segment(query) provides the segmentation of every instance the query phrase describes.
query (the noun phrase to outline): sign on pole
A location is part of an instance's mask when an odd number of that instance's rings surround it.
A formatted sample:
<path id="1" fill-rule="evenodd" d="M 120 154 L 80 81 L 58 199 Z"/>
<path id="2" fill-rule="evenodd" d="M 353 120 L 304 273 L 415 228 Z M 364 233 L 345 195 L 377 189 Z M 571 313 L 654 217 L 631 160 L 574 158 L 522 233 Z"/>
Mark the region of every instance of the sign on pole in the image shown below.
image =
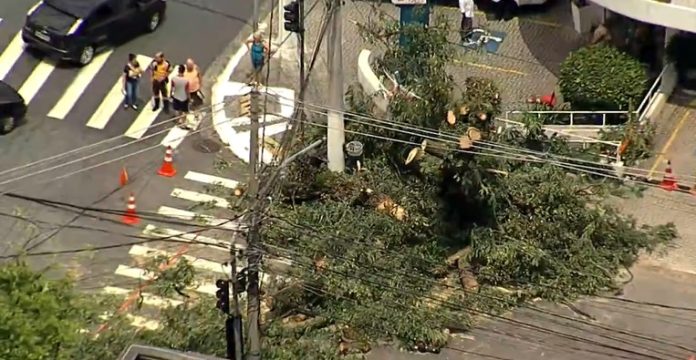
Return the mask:
<path id="1" fill-rule="evenodd" d="M 427 0 L 391 0 L 392 4 L 395 5 L 399 6 L 418 5 L 425 5 L 427 4 Z"/>

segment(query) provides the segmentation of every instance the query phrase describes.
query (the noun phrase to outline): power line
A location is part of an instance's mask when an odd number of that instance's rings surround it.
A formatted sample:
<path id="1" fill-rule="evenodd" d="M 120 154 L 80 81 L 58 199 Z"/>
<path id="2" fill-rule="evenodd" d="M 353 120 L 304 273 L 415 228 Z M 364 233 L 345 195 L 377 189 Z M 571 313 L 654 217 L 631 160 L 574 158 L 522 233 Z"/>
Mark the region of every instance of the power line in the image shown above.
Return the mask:
<path id="1" fill-rule="evenodd" d="M 688 351 L 696 352 L 696 350 L 658 338 L 653 339 L 652 337 L 637 333 L 621 330 L 560 314 L 556 314 L 542 308 L 529 304 L 526 307 L 534 311 L 573 322 L 578 322 L 588 326 L 598 328 L 603 330 L 615 332 L 620 334 L 654 342 Z M 374 265 L 368 265 L 373 269 L 399 275 L 416 280 L 426 281 L 435 286 L 443 286 L 451 289 L 460 290 L 470 296 L 482 297 L 498 301 L 504 302 L 504 299 L 490 295 L 475 293 L 459 287 L 439 282 L 433 279 L 420 275 L 414 274 L 410 270 L 400 271 Z M 294 224 L 297 227 L 305 229 L 304 234 L 314 239 L 320 239 L 325 240 L 324 235 L 313 227 Z M 355 239 L 348 239 L 333 235 L 332 240 L 338 239 L 345 244 L 353 244 L 358 243 L 367 246 L 374 246 L 371 244 Z M 341 259 L 355 265 L 356 259 L 350 259 L 337 254 L 331 255 L 322 250 L 318 250 L 326 255 Z M 394 252 L 390 252 L 384 249 L 385 256 L 394 255 Z M 432 266 L 437 266 L 441 264 L 430 261 L 426 262 Z M 558 288 L 546 285 L 540 285 L 556 290 L 560 290 Z M 290 224 L 290 222 L 278 217 L 274 218 Z M 364 269 L 364 265 L 357 264 Z M 318 234 L 312 236 L 310 233 Z M 425 261 L 425 258 L 420 260 Z M 696 309 L 691 310 L 696 312 Z M 583 329 L 575 327 L 580 330 Z M 612 340 L 621 341 L 617 339 Z"/>
<path id="2" fill-rule="evenodd" d="M 474 155 L 479 155 L 510 160 L 538 163 L 546 163 L 572 170 L 583 172 L 587 174 L 623 181 L 626 180 L 618 175 L 612 175 L 613 171 L 608 169 L 609 164 L 602 164 L 599 166 L 591 166 L 575 164 L 565 161 L 561 161 L 549 159 L 548 153 L 542 153 L 542 158 L 519 153 L 513 153 L 506 151 L 477 146 L 475 141 L 471 148 L 478 149 L 484 149 L 489 152 L 485 152 L 461 149 L 447 149 L 452 151 Z M 417 146 L 421 146 L 421 144 L 415 142 L 351 130 L 344 130 L 345 132 L 354 134 L 383 140 Z M 650 187 L 658 187 L 660 186 L 647 180 L 642 180 L 638 178 L 631 178 L 633 182 Z M 428 136 L 423 134 L 412 134 L 399 129 L 391 128 L 387 128 L 391 131 L 414 135 L 423 138 L 428 138 Z M 325 128 L 329 125 L 307 121 L 302 122 Z M 451 140 L 439 138 L 434 138 L 438 141 L 442 141 L 451 144 L 459 144 Z M 676 192 L 689 193 L 688 190 L 679 188 L 674 190 Z M 327 113 L 314 111 L 320 114 L 324 115 Z M 276 115 L 282 117 L 281 113 Z M 376 125 L 371 125 L 377 127 L 383 127 Z M 522 150 L 533 151 L 527 149 Z M 583 159 L 577 159 L 576 161 Z"/>
<path id="3" fill-rule="evenodd" d="M 128 136 L 126 133 L 109 138 L 100 141 L 63 152 L 49 157 L 45 157 L 35 161 L 8 169 L 0 171 L 0 176 L 27 168 L 64 157 L 81 151 L 90 149 Z M 158 123 L 139 128 L 134 132 L 138 132 L 140 131 L 158 127 L 178 120 L 181 116 L 175 116 Z M 222 102 L 217 104 L 213 104 L 197 110 L 192 114 L 202 113 L 207 109 L 211 109 L 218 106 L 224 105 L 227 102 Z M 144 137 L 130 142 L 133 143 L 146 140 L 156 135 L 162 133 L 160 132 L 153 135 L 148 135 Z"/>
<path id="4" fill-rule="evenodd" d="M 342 277 L 356 280 L 370 285 L 377 289 L 388 291 L 392 291 L 398 294 L 407 294 L 419 298 L 424 298 L 437 303 L 450 309 L 460 311 L 481 315 L 500 320 L 544 333 L 551 334 L 571 340 L 590 344 L 609 349 L 623 352 L 656 360 L 665 360 L 657 356 L 642 354 L 642 353 L 616 346 L 606 344 L 574 335 L 548 329 L 544 327 L 492 313 L 453 303 L 449 301 L 428 295 L 418 294 L 406 289 L 393 286 L 387 283 L 378 281 L 336 270 L 327 267 L 322 270 L 330 272 Z M 295 257 L 273 253 L 269 253 L 275 256 L 288 259 L 293 261 L 293 265 L 300 266 L 304 264 L 306 269 L 312 269 L 312 265 L 305 262 L 300 261 Z M 293 252 L 293 250 L 276 246 L 266 245 L 288 252 Z M 321 274 L 321 272 L 314 272 L 320 276 L 327 276 Z M 620 356 L 623 358 L 635 360 L 634 358 Z"/>
<path id="5" fill-rule="evenodd" d="M 350 121 L 370 125 L 370 124 L 355 119 L 363 119 L 367 121 L 381 124 L 385 124 L 404 129 L 400 130 L 391 129 L 389 130 L 404 132 L 404 130 L 409 130 L 424 133 L 422 134 L 410 134 L 418 136 L 425 137 L 423 134 L 431 135 L 448 139 L 452 143 L 460 139 L 461 135 L 410 124 L 406 124 L 388 120 L 373 117 L 347 111 L 343 111 L 344 114 L 351 117 Z M 579 158 L 522 148 L 483 140 L 479 140 L 474 143 L 485 144 L 492 147 L 507 148 L 530 154 L 534 154 L 582 163 L 594 165 L 600 167 L 605 167 L 609 164 L 604 164 L 600 162 Z M 324 116 L 328 111 L 333 111 L 330 107 L 304 102 L 305 107 L 323 110 L 324 111 L 313 111 Z M 631 171 L 633 176 L 640 176 L 640 173 L 647 173 L 650 171 L 637 167 L 623 166 L 623 169 Z M 684 177 L 696 181 L 696 176 L 684 175 L 680 177 Z M 287 98 L 275 92 L 273 95 L 282 99 L 287 99 Z M 667 173 L 663 171 L 655 171 L 654 174 L 663 175 Z M 441 139 L 437 139 L 441 141 L 448 141 Z"/>

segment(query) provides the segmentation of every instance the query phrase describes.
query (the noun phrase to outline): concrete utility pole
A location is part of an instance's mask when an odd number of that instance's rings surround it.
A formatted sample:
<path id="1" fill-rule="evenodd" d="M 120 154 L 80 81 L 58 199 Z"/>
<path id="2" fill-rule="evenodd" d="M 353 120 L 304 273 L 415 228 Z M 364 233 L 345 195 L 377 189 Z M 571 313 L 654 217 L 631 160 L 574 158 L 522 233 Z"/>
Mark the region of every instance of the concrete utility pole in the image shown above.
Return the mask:
<path id="1" fill-rule="evenodd" d="M 259 95 L 258 89 L 255 85 L 251 92 L 250 131 L 250 156 L 249 160 L 250 170 L 250 176 L 248 184 L 248 199 L 252 205 L 250 224 L 247 237 L 248 265 L 248 285 L 247 289 L 248 301 L 247 312 L 249 347 L 248 360 L 260 360 L 261 343 L 260 338 L 260 300 L 259 277 L 259 268 L 261 261 L 260 230 L 260 211 L 262 203 L 258 198 L 259 186 L 258 162 L 259 158 L 259 120 L 260 116 Z"/>
<path id="2" fill-rule="evenodd" d="M 338 172 L 343 172 L 345 167 L 343 147 L 345 142 L 344 121 L 343 115 L 344 111 L 343 63 L 342 42 L 342 29 L 341 0 L 334 0 L 333 5 L 329 28 L 329 37 L 330 41 L 327 45 L 327 52 L 329 63 L 329 106 L 331 109 L 327 115 L 327 146 L 328 166 L 331 171 Z"/>
<path id="3" fill-rule="evenodd" d="M 253 33 L 255 34 L 258 30 L 258 28 L 260 20 L 260 0 L 254 0 L 253 5 L 253 15 L 252 13 L 253 19 Z"/>

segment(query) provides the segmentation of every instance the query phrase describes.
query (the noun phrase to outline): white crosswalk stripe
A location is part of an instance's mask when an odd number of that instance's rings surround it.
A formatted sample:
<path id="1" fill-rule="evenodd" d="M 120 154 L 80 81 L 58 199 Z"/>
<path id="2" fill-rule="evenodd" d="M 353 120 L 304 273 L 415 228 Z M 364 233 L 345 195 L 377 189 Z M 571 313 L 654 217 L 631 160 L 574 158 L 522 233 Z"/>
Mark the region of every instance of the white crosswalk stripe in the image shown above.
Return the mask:
<path id="1" fill-rule="evenodd" d="M 231 272 L 230 266 L 227 262 L 231 245 L 240 250 L 247 248 L 244 244 L 236 243 L 234 235 L 222 232 L 225 239 L 218 239 L 195 232 L 178 230 L 147 224 L 141 233 L 145 236 L 153 238 L 154 242 L 140 245 L 132 245 L 129 250 L 129 255 L 134 264 L 120 264 L 114 271 L 115 276 L 136 280 L 140 285 L 152 280 L 157 274 L 139 267 L 146 262 L 163 258 L 171 259 L 176 258 L 186 260 L 196 271 L 197 276 L 192 287 L 184 292 L 190 295 L 197 293 L 203 296 L 215 296 L 218 289 L 214 279 L 228 279 Z M 234 180 L 193 171 L 188 171 L 183 178 L 189 181 L 178 188 L 174 188 L 171 193 L 172 198 L 193 203 L 214 202 L 218 208 L 228 207 L 228 199 L 199 192 L 202 185 L 219 185 L 231 190 L 238 187 L 239 182 Z M 170 298 L 154 294 L 147 286 L 140 290 L 114 286 L 105 286 L 101 291 L 105 294 L 125 299 L 131 298 L 136 294 L 144 312 L 150 309 L 159 310 L 183 304 L 184 298 Z M 188 222 L 196 219 L 205 224 L 218 225 L 222 228 L 237 230 L 244 228 L 239 221 L 230 222 L 224 219 L 218 219 L 208 215 L 161 205 L 158 210 L 159 214 Z M 139 328 L 156 329 L 159 325 L 156 315 L 147 315 L 141 311 L 136 316 L 128 318 L 132 325 Z M 290 266 L 290 263 L 270 258 L 265 261 L 274 274 L 260 272 L 260 279 L 265 284 L 271 284 L 285 279 L 275 273 L 277 265 Z M 171 250 L 171 244 L 159 243 L 157 239 L 178 241 L 191 244 L 189 250 L 183 254 Z M 237 261 L 237 273 L 244 269 L 245 260 L 240 256 Z M 185 189 L 197 184 L 197 191 Z M 246 295 L 240 294 L 240 300 L 244 300 Z"/>
<path id="2" fill-rule="evenodd" d="M 23 84 L 18 91 L 28 105 L 31 102 L 43 85 L 48 79 L 51 74 L 55 69 L 55 65 L 53 63 L 46 61 L 41 61 L 31 74 Z"/>
<path id="3" fill-rule="evenodd" d="M 75 79 L 66 90 L 63 95 L 50 111 L 48 114 L 49 117 L 57 119 L 64 119 L 74 106 L 82 95 L 86 90 L 91 81 L 97 74 L 104 65 L 113 51 L 109 50 L 94 57 L 93 61 L 88 65 L 81 69 Z"/>
<path id="4" fill-rule="evenodd" d="M 65 88 L 60 94 L 60 99 L 48 106 L 49 110 L 46 116 L 54 119 L 63 120 L 68 119 L 71 112 L 79 108 L 82 98 L 87 94 L 103 91 L 99 89 L 92 90 L 94 81 L 105 68 L 107 63 L 113 54 L 113 50 L 107 50 L 96 55 L 91 63 L 79 69 L 64 69 L 55 62 L 47 60 L 41 61 L 21 83 L 18 87 L 18 91 L 28 104 L 38 101 L 46 87 L 57 85 L 52 78 L 53 73 L 60 74 L 66 71 L 76 71 L 68 84 L 59 84 Z M 140 139 L 148 133 L 160 131 L 162 139 L 160 143 L 164 146 L 178 147 L 192 131 L 176 127 L 171 123 L 164 124 L 160 127 L 153 127 L 162 110 L 153 111 L 149 103 L 152 99 L 148 91 L 145 96 L 140 95 L 142 108 L 136 112 L 130 112 L 135 116 L 122 136 L 134 139 Z M 122 73 L 120 71 L 113 79 L 113 85 L 107 89 L 96 108 L 89 115 L 84 124 L 91 129 L 103 130 L 108 127 L 112 118 L 121 106 L 124 98 Z M 20 32 L 16 33 L 4 49 L 0 49 L 0 80 L 6 79 L 18 65 L 27 58 L 34 56 L 25 52 L 25 46 Z M 137 53 L 137 59 L 143 68 L 147 67 L 151 62 L 153 58 Z M 34 110 L 30 104 L 29 109 L 30 115 Z M 144 105 L 141 101 L 148 101 Z M 41 98 L 42 102 L 48 101 Z"/>
<path id="5" fill-rule="evenodd" d="M 112 116 L 122 104 L 123 100 L 123 81 L 121 77 L 119 77 L 95 112 L 87 123 L 88 127 L 99 129 L 104 129 Z M 152 58 L 142 55 L 137 55 L 137 61 L 141 64 L 149 64 L 152 60 Z"/>
<path id="6" fill-rule="evenodd" d="M 18 32 L 13 38 L 10 43 L 0 56 L 0 80 L 4 80 L 7 75 L 11 70 L 22 55 L 24 48 L 24 43 L 21 36 L 21 32 Z"/>

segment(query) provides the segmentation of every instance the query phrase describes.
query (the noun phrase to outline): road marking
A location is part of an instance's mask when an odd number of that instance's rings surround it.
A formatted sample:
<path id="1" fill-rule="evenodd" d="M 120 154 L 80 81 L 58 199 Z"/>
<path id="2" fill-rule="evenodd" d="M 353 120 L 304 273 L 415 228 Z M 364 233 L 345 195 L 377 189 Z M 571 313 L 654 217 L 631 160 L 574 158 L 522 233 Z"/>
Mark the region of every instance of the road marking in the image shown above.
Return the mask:
<path id="1" fill-rule="evenodd" d="M 228 265 L 221 263 L 188 255 L 182 255 L 182 258 L 187 260 L 194 268 L 205 271 L 222 274 L 230 274 L 230 268 Z M 138 256 L 148 258 L 154 258 L 160 256 L 165 256 L 169 258 L 174 254 L 163 250 L 155 249 L 139 245 L 133 245 L 129 251 L 129 255 L 134 256 Z M 238 267 L 240 272 L 243 267 Z"/>
<path id="2" fill-rule="evenodd" d="M 161 215 L 188 221 L 200 221 L 204 225 L 208 225 L 214 227 L 219 227 L 224 229 L 236 231 L 243 229 L 247 227 L 233 221 L 228 220 L 215 218 L 207 215 L 199 214 L 190 211 L 182 210 L 165 206 L 161 206 L 157 212 Z"/>
<path id="3" fill-rule="evenodd" d="M 679 121 L 665 144 L 658 155 L 649 172 L 647 178 L 651 180 L 653 174 L 657 168 L 663 161 L 667 152 L 676 138 L 678 133 L 685 123 L 687 119 L 691 113 L 691 111 L 687 111 L 682 117 Z"/>
<path id="4" fill-rule="evenodd" d="M 160 144 L 165 147 L 170 146 L 175 150 L 188 135 L 190 131 L 181 128 L 177 126 L 173 126 L 170 130 Z"/>
<path id="5" fill-rule="evenodd" d="M 212 203 L 217 207 L 226 208 L 230 208 L 230 203 L 224 198 L 183 189 L 176 188 L 169 194 L 173 197 L 198 203 Z"/>
<path id="6" fill-rule="evenodd" d="M 124 265 L 119 265 L 115 272 L 117 275 L 141 280 L 148 281 L 152 281 L 155 279 L 155 275 L 151 273 L 144 269 L 132 267 Z M 218 288 L 213 284 L 208 283 L 204 283 L 199 285 L 193 290 L 200 293 L 214 296 Z"/>
<path id="7" fill-rule="evenodd" d="M 50 111 L 48 117 L 59 119 L 64 119 L 83 94 L 91 82 L 106 62 L 113 51 L 109 50 L 96 56 L 91 63 L 81 69 L 76 77 L 65 91 L 63 95 Z"/>
<path id="8" fill-rule="evenodd" d="M 225 241 L 203 236 L 198 234 L 163 228 L 159 228 L 150 224 L 145 227 L 142 233 L 147 236 L 155 238 L 170 238 L 179 241 L 185 241 L 193 244 L 206 246 L 219 250 L 226 251 L 230 250 L 231 242 Z M 234 244 L 236 248 L 245 250 L 246 246 L 239 244 Z"/>
<path id="9" fill-rule="evenodd" d="M 476 67 L 487 70 L 496 71 L 522 76 L 526 76 L 527 74 L 523 72 L 511 69 L 501 68 L 502 67 L 497 67 L 481 64 L 470 62 L 465 62 L 464 65 L 466 65 Z"/>
<path id="10" fill-rule="evenodd" d="M 534 19 L 520 18 L 520 21 L 523 22 L 531 23 L 546 26 L 548 27 L 559 28 L 563 26 L 559 23 L 551 21 L 542 20 Z"/>
<path id="11" fill-rule="evenodd" d="M 178 306 L 184 303 L 182 301 L 166 298 L 161 297 L 153 294 L 145 293 L 140 294 L 143 304 L 163 309 L 166 308 Z M 116 287 L 107 286 L 103 288 L 103 292 L 110 295 L 121 296 L 127 297 L 132 291 L 127 289 Z"/>
<path id="12" fill-rule="evenodd" d="M 135 139 L 139 139 L 147 132 L 162 110 L 163 104 L 155 111 L 148 105 L 154 102 L 154 97 L 150 97 L 149 102 L 144 104 L 143 108 L 136 119 L 125 133 L 125 136 Z M 152 59 L 148 57 L 146 62 L 141 62 L 149 65 L 152 61 Z M 165 86 L 167 86 L 167 92 L 169 92 L 171 82 Z M 170 75 L 174 70 L 174 64 L 170 70 Z"/>
<path id="13" fill-rule="evenodd" d="M 45 61 L 41 61 L 37 67 L 32 72 L 18 91 L 22 96 L 27 104 L 30 103 L 33 98 L 38 92 L 51 74 L 55 70 L 55 65 Z"/>
<path id="14" fill-rule="evenodd" d="M 21 36 L 21 31 L 16 34 L 7 47 L 0 56 L 0 80 L 3 80 L 13 67 L 14 65 L 22 54 L 24 49 L 24 43 Z"/>
<path id="15" fill-rule="evenodd" d="M 118 79 L 98 107 L 97 109 L 90 118 L 86 125 L 89 127 L 97 129 L 104 129 L 112 116 L 122 104 L 124 99 L 123 90 L 123 80 L 120 75 Z M 141 65 L 144 69 L 152 60 L 151 58 L 143 55 L 137 55 L 137 61 L 141 64 L 146 64 L 145 66 Z"/>
<path id="16" fill-rule="evenodd" d="M 231 270 L 229 265 L 204 259 L 188 255 L 182 255 L 181 258 L 186 259 L 194 268 L 205 271 L 218 274 L 229 275 Z M 129 251 L 130 255 L 150 258 L 154 258 L 158 256 L 163 256 L 169 258 L 173 257 L 173 253 L 161 250 L 138 245 L 133 245 Z M 259 275 L 264 283 L 265 283 L 271 280 L 269 275 L 264 272 L 259 272 Z M 240 272 L 245 268 L 242 266 L 237 266 L 237 272 Z"/>
<path id="17" fill-rule="evenodd" d="M 218 185 L 226 187 L 230 189 L 234 189 L 238 187 L 239 182 L 234 180 L 229 179 L 206 174 L 192 171 L 188 171 L 184 178 L 188 180 L 199 182 L 212 185 Z"/>
<path id="18" fill-rule="evenodd" d="M 130 320 L 132 326 L 143 329 L 153 330 L 157 330 L 160 326 L 159 322 L 152 320 L 148 320 L 147 318 L 130 314 L 125 314 L 126 319 Z M 101 320 L 107 321 L 112 317 L 108 314 L 104 314 L 100 316 Z"/>
<path id="19" fill-rule="evenodd" d="M 519 21 L 522 22 L 527 22 L 558 28 L 563 26 L 559 23 L 551 21 L 539 20 L 528 18 L 526 18 L 518 17 Z M 487 14 L 485 12 L 477 10 L 473 13 L 477 16 L 483 17 L 485 18 Z"/>

